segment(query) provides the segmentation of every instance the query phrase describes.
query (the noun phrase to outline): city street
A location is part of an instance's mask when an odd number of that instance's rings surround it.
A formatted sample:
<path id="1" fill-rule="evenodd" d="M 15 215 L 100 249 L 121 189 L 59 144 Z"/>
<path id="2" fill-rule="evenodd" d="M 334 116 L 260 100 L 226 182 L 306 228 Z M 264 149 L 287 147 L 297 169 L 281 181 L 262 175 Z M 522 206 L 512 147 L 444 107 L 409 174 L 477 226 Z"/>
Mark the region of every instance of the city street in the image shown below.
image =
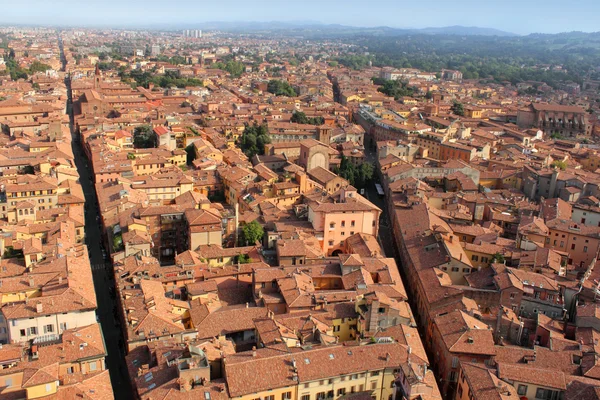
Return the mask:
<path id="1" fill-rule="evenodd" d="M 96 314 L 102 328 L 107 353 L 106 362 L 106 367 L 109 371 L 115 399 L 133 399 L 133 393 L 129 381 L 125 359 L 125 352 L 121 327 L 117 318 L 118 312 L 114 295 L 114 282 L 112 265 L 103 257 L 102 234 L 97 217 L 99 213 L 95 191 L 92 181 L 92 176 L 87 159 L 78 140 L 74 134 L 71 91 L 68 77 L 65 81 L 68 89 L 68 102 L 67 107 L 70 117 L 70 125 L 72 137 L 72 148 L 76 167 L 80 177 L 80 182 L 85 198 L 85 224 L 86 244 L 88 248 L 97 301 L 97 307 Z M 62 42 L 60 48 L 62 53 Z"/>
<path id="2" fill-rule="evenodd" d="M 378 239 L 387 257 L 396 257 L 393 237 L 385 198 L 378 195 L 375 185 L 376 179 L 374 178 L 368 185 L 365 191 L 365 197 L 382 210 L 379 227 Z M 373 165 L 374 171 L 374 176 L 378 174 L 376 160 L 376 153 L 365 147 L 365 161 Z M 400 264 L 399 259 L 396 260 L 400 269 Z"/>
<path id="3" fill-rule="evenodd" d="M 73 140 L 73 149 L 76 164 L 80 177 L 80 181 L 85 195 L 86 203 L 85 223 L 86 241 L 89 252 L 98 306 L 97 315 L 102 327 L 105 342 L 108 354 L 106 358 L 106 365 L 109 370 L 114 393 L 116 399 L 129 399 L 133 398 L 126 367 L 124 346 L 122 340 L 121 328 L 118 324 L 116 302 L 111 289 L 114 285 L 114 280 L 112 274 L 112 265 L 105 260 L 102 253 L 102 237 L 99 223 L 96 218 L 99 214 L 95 192 L 94 188 L 90 180 L 91 174 L 88 167 L 85 156 L 77 142 Z"/>

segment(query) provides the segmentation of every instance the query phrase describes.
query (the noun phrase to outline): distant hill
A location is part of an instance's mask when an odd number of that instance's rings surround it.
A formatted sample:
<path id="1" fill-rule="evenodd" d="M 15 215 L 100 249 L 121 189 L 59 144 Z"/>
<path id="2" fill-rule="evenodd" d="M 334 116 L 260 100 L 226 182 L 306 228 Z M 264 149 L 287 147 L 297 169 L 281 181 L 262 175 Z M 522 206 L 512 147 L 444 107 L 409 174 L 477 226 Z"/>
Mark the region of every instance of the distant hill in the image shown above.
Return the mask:
<path id="1" fill-rule="evenodd" d="M 375 27 L 362 27 L 348 26 L 337 24 L 325 24 L 313 21 L 293 21 L 289 22 L 273 21 L 252 22 L 246 21 L 231 22 L 217 21 L 211 22 L 200 23 L 193 28 L 199 28 L 207 30 L 218 30 L 239 32 L 243 31 L 248 32 L 258 32 L 277 31 L 281 33 L 306 34 L 313 37 L 315 33 L 330 35 L 351 35 L 362 34 L 382 36 L 396 36 L 416 34 L 479 36 L 501 36 L 505 37 L 518 35 L 511 33 L 491 28 L 477 27 L 454 26 L 442 27 L 433 27 L 418 29 L 394 28 L 385 26 Z"/>
<path id="2" fill-rule="evenodd" d="M 492 28 L 476 27 L 454 26 L 450 26 L 446 27 L 432 27 L 414 30 L 420 33 L 431 34 L 444 34 L 469 35 L 492 36 L 518 36 L 516 34 Z"/>

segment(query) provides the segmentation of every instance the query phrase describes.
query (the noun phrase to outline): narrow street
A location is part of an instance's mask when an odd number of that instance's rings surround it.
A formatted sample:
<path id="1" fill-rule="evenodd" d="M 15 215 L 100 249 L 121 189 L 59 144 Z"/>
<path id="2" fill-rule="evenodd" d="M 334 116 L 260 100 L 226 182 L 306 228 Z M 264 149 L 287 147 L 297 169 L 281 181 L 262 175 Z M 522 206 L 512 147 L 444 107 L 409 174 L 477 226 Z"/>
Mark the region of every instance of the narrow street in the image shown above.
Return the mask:
<path id="1" fill-rule="evenodd" d="M 74 132 L 71 91 L 69 78 L 65 78 L 65 82 L 67 86 L 68 96 L 67 108 L 70 118 L 70 128 L 72 136 L 72 148 L 76 167 L 80 176 L 80 181 L 85 197 L 85 224 L 86 244 L 88 248 L 97 301 L 97 317 L 101 325 L 107 351 L 106 366 L 109 371 L 115 399 L 133 399 L 133 393 L 129 381 L 125 359 L 125 353 L 121 331 L 117 316 L 116 302 L 113 296 L 114 279 L 112 265 L 104 259 L 102 245 L 102 235 L 98 219 L 99 213 L 97 200 L 94 186 L 92 182 L 92 173 L 89 166 L 88 161 Z M 62 42 L 60 42 L 61 56 L 63 51 Z"/>

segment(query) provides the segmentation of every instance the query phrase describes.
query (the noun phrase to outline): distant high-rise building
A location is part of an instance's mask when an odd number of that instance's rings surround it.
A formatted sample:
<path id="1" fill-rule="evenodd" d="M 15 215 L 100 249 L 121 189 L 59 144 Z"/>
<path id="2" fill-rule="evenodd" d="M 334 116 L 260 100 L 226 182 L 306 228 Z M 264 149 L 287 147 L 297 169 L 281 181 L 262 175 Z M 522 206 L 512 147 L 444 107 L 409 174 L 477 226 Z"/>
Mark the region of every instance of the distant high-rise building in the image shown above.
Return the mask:
<path id="1" fill-rule="evenodd" d="M 160 45 L 157 44 L 153 44 L 151 47 L 151 55 L 154 56 L 160 55 L 161 50 Z"/>
<path id="2" fill-rule="evenodd" d="M 202 37 L 202 31 L 200 30 L 193 30 L 187 29 L 182 31 L 182 35 L 183 37 L 200 38 Z"/>

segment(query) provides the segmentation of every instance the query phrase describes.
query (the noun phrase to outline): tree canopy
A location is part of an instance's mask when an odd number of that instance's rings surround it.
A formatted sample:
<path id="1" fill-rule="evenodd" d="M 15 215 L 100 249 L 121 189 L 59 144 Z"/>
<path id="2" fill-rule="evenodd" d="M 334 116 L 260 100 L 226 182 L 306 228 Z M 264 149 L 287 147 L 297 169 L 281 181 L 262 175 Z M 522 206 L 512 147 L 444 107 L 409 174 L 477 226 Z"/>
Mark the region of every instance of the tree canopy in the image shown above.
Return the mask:
<path id="1" fill-rule="evenodd" d="M 133 133 L 134 139 L 134 148 L 152 148 L 156 147 L 157 143 L 157 139 L 155 133 L 150 125 L 142 125 L 135 128 Z"/>
<path id="2" fill-rule="evenodd" d="M 267 87 L 267 91 L 278 96 L 296 97 L 297 95 L 296 91 L 293 88 L 288 82 L 280 80 L 270 80 Z"/>
<path id="3" fill-rule="evenodd" d="M 264 235 L 264 229 L 257 221 L 253 221 L 244 225 L 241 229 L 239 241 L 240 241 L 240 245 L 254 245 L 257 241 L 261 242 Z"/>
<path id="4" fill-rule="evenodd" d="M 374 170 L 372 165 L 368 163 L 363 163 L 359 166 L 354 165 L 347 157 L 343 156 L 339 167 L 334 168 L 334 173 L 349 181 L 351 185 L 359 189 L 367 187 L 368 182 L 372 180 Z"/>
<path id="5" fill-rule="evenodd" d="M 294 112 L 291 118 L 291 122 L 295 123 L 304 124 L 320 125 L 324 124 L 324 118 L 320 116 L 316 117 L 310 117 L 312 118 L 307 117 L 305 113 L 304 112 L 294 111 Z"/>
<path id="6" fill-rule="evenodd" d="M 246 125 L 241 137 L 241 149 L 248 158 L 252 158 L 257 154 L 261 155 L 264 154 L 264 145 L 271 143 L 267 125 L 265 124 L 260 125 L 256 124 L 250 125 Z"/>
<path id="7" fill-rule="evenodd" d="M 382 85 L 377 90 L 387 95 L 392 97 L 396 100 L 406 96 L 412 96 L 414 92 L 414 88 L 410 87 L 405 83 L 399 80 L 386 80 L 379 78 L 374 78 L 373 82 L 378 85 Z"/>
<path id="8" fill-rule="evenodd" d="M 452 106 L 451 107 L 451 111 L 455 114 L 459 116 L 464 116 L 464 108 L 463 104 L 457 101 L 454 101 Z"/>
<path id="9" fill-rule="evenodd" d="M 245 71 L 245 65 L 241 62 L 231 60 L 225 63 L 223 62 L 218 62 L 212 65 L 211 68 L 215 68 L 223 70 L 229 72 L 232 78 L 239 78 Z"/>

